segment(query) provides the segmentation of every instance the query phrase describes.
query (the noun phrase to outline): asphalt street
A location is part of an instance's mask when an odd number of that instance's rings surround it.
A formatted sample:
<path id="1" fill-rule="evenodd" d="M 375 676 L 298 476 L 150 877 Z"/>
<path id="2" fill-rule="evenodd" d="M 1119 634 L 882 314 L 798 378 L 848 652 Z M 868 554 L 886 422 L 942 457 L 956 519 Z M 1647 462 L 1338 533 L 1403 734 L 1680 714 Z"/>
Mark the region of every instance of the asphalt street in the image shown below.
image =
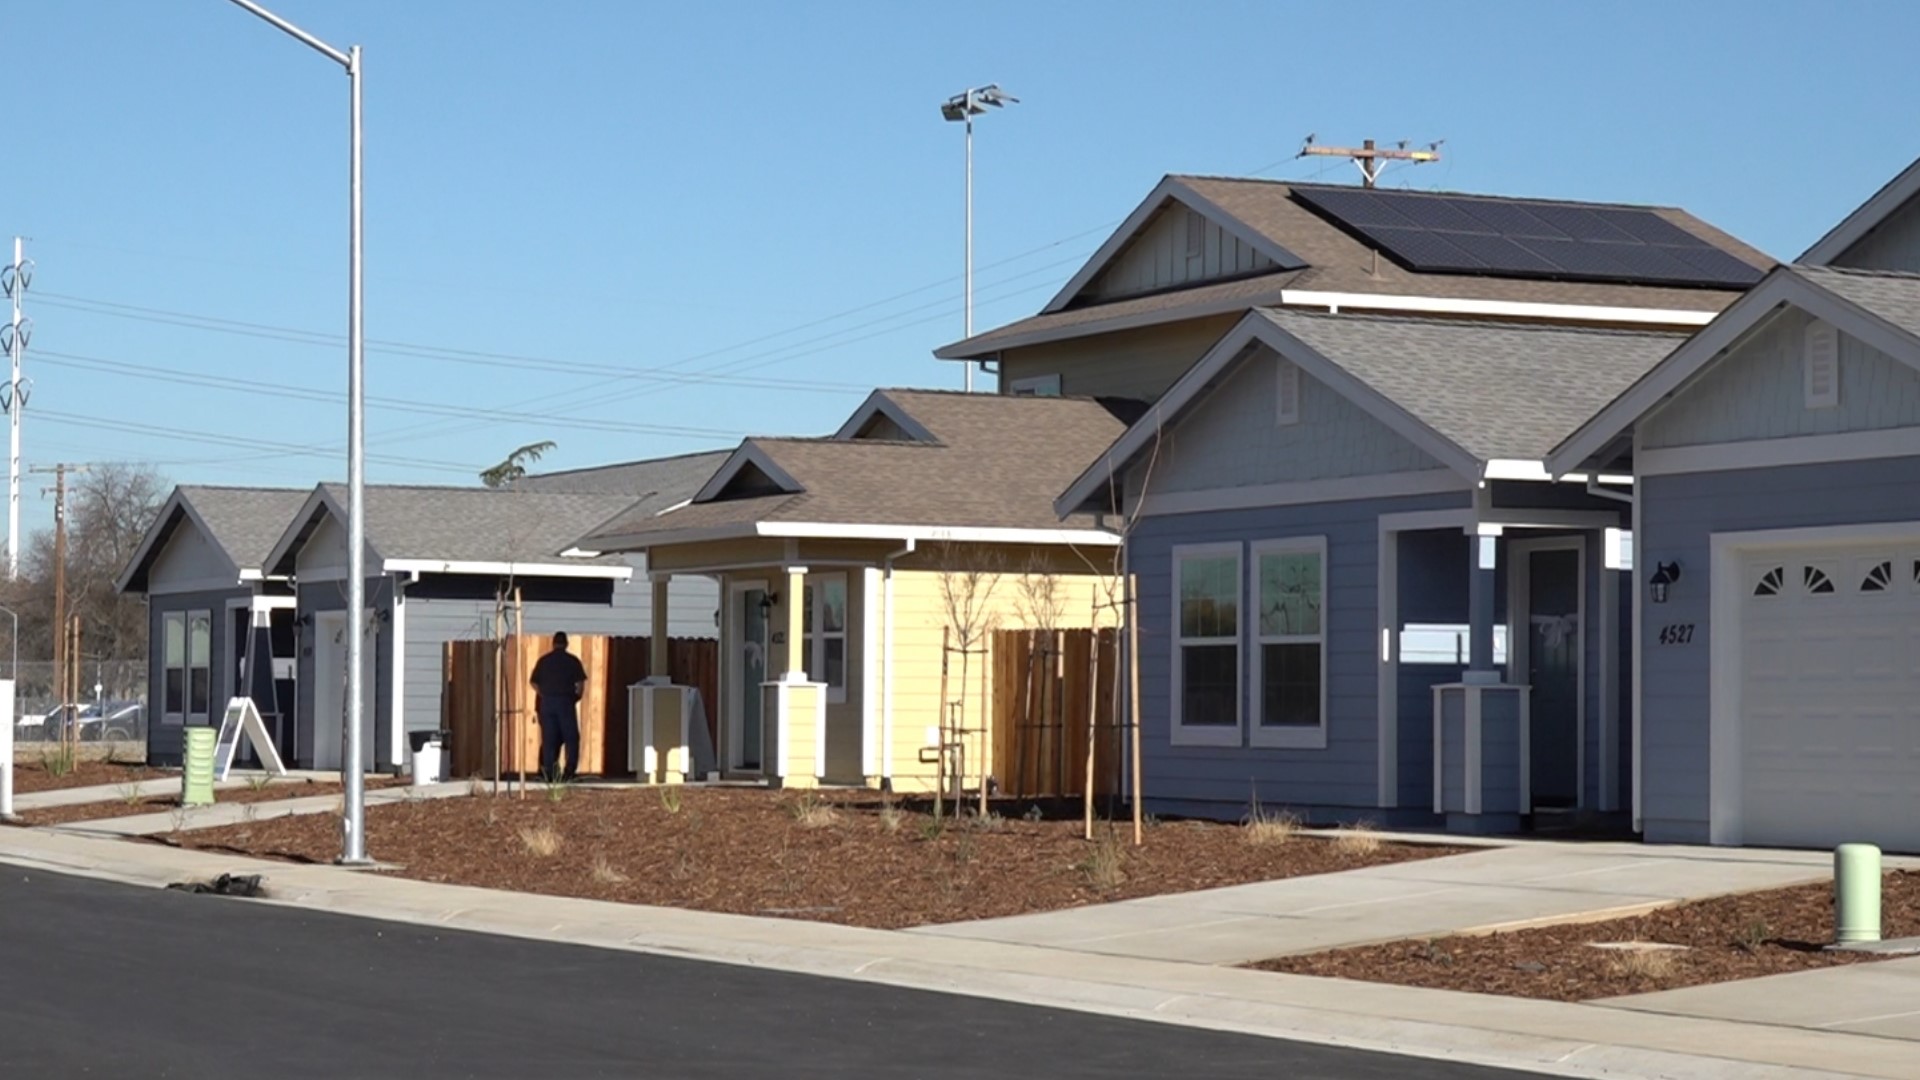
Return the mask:
<path id="1" fill-rule="evenodd" d="M 192 1077 L 203 1080 L 321 1077 L 495 1078 L 654 1077 L 802 1078 L 1115 1077 L 1492 1080 L 1526 1074 L 711 963 L 457 932 L 283 908 L 250 900 L 150 890 L 0 866 L 0 1077 Z"/>

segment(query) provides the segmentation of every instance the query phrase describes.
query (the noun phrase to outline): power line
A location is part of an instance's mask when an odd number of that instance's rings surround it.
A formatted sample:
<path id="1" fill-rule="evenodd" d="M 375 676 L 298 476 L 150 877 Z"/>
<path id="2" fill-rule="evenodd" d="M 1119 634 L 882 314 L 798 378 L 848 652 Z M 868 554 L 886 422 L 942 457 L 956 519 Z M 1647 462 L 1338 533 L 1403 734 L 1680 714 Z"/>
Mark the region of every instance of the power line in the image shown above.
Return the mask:
<path id="1" fill-rule="evenodd" d="M 292 456 L 335 457 L 340 452 L 336 447 L 295 444 L 207 433 L 189 433 L 177 429 L 96 415 L 80 415 L 36 408 L 36 415 L 51 422 L 101 430 L 125 431 L 182 442 L 271 451 Z M 370 454 L 368 461 L 397 466 L 475 475 L 478 467 L 470 464 Z"/>

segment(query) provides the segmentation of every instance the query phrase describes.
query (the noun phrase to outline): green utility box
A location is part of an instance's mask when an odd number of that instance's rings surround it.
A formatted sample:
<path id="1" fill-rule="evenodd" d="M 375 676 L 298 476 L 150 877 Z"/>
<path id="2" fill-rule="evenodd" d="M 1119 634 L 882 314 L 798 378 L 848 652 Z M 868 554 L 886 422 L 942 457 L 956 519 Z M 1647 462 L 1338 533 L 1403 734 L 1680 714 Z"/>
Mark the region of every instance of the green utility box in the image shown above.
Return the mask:
<path id="1" fill-rule="evenodd" d="M 194 726 L 185 728 L 185 747 L 182 778 L 183 783 L 181 801 L 183 806 L 211 805 L 214 801 L 214 787 L 216 732 L 211 726 Z"/>

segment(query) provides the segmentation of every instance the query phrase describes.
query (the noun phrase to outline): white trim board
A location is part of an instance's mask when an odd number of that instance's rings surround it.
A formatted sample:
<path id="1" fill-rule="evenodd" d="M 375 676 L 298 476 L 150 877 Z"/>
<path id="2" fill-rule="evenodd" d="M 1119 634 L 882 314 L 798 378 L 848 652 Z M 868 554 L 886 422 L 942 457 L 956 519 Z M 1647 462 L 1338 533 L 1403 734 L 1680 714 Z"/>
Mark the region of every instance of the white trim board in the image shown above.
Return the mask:
<path id="1" fill-rule="evenodd" d="M 1319 307 L 1335 312 L 1354 309 L 1390 313 L 1422 313 L 1524 318 L 1538 320 L 1643 324 L 1659 326 L 1690 327 L 1704 326 L 1714 319 L 1718 311 L 1669 309 L 1382 294 L 1282 289 L 1282 305 L 1293 307 Z"/>
<path id="2" fill-rule="evenodd" d="M 1570 550 L 1576 552 L 1576 620 L 1580 644 L 1576 656 L 1575 752 L 1575 809 L 1586 809 L 1589 805 L 1585 779 L 1588 675 L 1587 651 L 1591 641 L 1588 623 L 1587 573 L 1589 560 L 1585 535 L 1510 541 L 1507 547 L 1508 571 L 1508 684 L 1522 687 L 1530 702 L 1531 596 L 1529 574 L 1531 557 L 1534 553 Z M 1532 813 L 1532 806 L 1522 806 L 1520 813 Z"/>
<path id="3" fill-rule="evenodd" d="M 389 574 L 466 574 L 508 577 L 514 576 L 537 577 L 610 579 L 618 581 L 631 580 L 633 567 L 592 564 L 570 564 L 546 562 L 507 562 L 418 559 L 386 559 L 380 564 L 382 572 Z"/>
<path id="4" fill-rule="evenodd" d="M 678 530 L 605 537 L 600 545 L 611 552 L 630 551 L 715 540 L 760 538 L 907 541 L 934 543 L 995 543 L 1106 547 L 1117 547 L 1122 539 L 1115 533 L 1095 529 L 938 526 L 813 522 L 767 522 L 763 521 Z"/>
<path id="5" fill-rule="evenodd" d="M 1644 476 L 1730 471 L 1913 456 L 1920 456 L 1920 429 L 1910 427 L 1641 450 L 1636 457 L 1637 470 Z"/>
<path id="6" fill-rule="evenodd" d="M 1920 159 L 1909 165 L 1837 224 L 1805 251 L 1795 262 L 1812 265 L 1828 265 L 1882 224 L 1920 193 Z"/>
<path id="7" fill-rule="evenodd" d="M 1140 500 L 1139 516 L 1161 516 L 1259 507 L 1314 504 L 1376 498 L 1469 491 L 1472 484 L 1451 470 L 1435 469 L 1415 472 L 1368 475 L 1284 483 L 1149 494 Z"/>

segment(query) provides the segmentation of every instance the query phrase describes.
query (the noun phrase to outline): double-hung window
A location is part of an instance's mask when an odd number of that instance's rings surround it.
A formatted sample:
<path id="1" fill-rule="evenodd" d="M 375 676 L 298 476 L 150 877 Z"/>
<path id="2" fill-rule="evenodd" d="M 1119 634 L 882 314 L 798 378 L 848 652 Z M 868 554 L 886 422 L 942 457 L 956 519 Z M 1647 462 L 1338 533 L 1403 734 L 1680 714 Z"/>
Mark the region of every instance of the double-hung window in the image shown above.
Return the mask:
<path id="1" fill-rule="evenodd" d="M 206 610 L 165 612 L 162 617 L 162 661 L 163 665 L 161 723 L 178 725 L 190 721 L 204 722 L 209 718 L 211 699 L 211 612 Z"/>
<path id="2" fill-rule="evenodd" d="M 844 574 L 811 575 L 805 588 L 803 621 L 806 636 L 804 652 L 812 679 L 827 686 L 828 702 L 845 703 L 847 679 L 847 580 Z"/>
<path id="3" fill-rule="evenodd" d="M 1252 659 L 1254 715 L 1249 742 L 1258 747 L 1322 748 L 1326 745 L 1325 538 L 1314 537 L 1254 543 L 1249 597 L 1254 607 L 1255 646 Z"/>
<path id="4" fill-rule="evenodd" d="M 1241 744 L 1241 657 L 1240 612 L 1242 551 L 1239 543 L 1175 548 L 1173 555 L 1173 601 L 1174 629 L 1171 673 L 1172 719 L 1171 742 L 1182 745 L 1236 746 Z"/>

